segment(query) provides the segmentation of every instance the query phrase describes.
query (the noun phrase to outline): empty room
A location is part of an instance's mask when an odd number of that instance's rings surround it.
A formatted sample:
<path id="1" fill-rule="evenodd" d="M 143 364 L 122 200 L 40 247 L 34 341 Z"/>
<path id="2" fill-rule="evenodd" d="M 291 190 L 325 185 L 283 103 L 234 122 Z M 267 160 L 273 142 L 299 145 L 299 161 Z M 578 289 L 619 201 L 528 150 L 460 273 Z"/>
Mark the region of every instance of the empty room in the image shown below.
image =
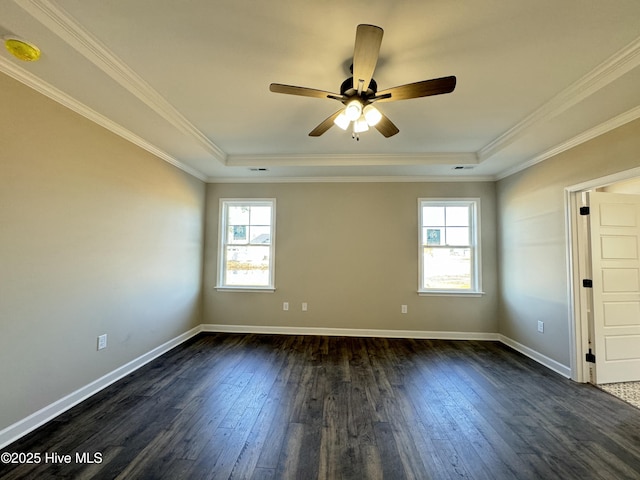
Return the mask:
<path id="1" fill-rule="evenodd" d="M 450 2 L 445 0 L 345 2 L 150 1 L 0 0 L 0 331 L 0 479 L 603 479 L 640 479 L 640 3 L 635 0 Z"/>

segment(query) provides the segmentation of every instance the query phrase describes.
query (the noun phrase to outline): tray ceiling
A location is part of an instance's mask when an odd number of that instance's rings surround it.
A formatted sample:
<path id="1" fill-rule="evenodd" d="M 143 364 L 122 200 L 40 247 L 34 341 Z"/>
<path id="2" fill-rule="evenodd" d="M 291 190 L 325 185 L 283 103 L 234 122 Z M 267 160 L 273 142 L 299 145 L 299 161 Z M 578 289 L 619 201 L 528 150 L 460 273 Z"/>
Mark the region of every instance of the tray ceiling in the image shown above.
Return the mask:
<path id="1" fill-rule="evenodd" d="M 477 2 L 426 1 L 308 2 L 277 0 L 269 2 L 228 1 L 90 0 L 0 0 L 0 35 L 16 35 L 38 45 L 43 55 L 37 63 L 21 62 L 2 50 L 0 70 L 185 170 L 207 181 L 309 181 L 333 179 L 493 179 L 502 177 L 640 117 L 640 1 L 616 0 L 586 3 L 582 0 L 519 2 L 496 0 Z M 375 76 L 379 89 L 454 74 L 459 82 L 452 94 L 381 104 L 380 108 L 399 127 L 400 133 L 386 140 L 374 129 L 362 134 L 359 142 L 352 141 L 350 133 L 334 127 L 317 139 L 307 134 L 340 106 L 330 100 L 279 95 L 268 91 L 271 81 L 337 92 L 348 75 L 357 24 L 372 23 L 385 29 Z"/>

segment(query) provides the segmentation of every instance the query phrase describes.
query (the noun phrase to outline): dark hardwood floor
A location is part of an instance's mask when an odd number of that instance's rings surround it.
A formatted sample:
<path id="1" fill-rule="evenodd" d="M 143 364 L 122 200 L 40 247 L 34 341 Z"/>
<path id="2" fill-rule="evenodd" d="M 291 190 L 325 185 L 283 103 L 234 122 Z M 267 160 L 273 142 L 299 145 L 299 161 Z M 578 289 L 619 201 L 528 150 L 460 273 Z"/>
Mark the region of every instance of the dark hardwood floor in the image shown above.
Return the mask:
<path id="1" fill-rule="evenodd" d="M 40 464 L 0 464 L 0 479 L 97 478 L 116 479 L 462 479 L 640 479 L 640 411 L 595 387 L 571 382 L 496 342 L 259 335 L 213 334 L 198 336 L 99 393 L 3 450 L 42 454 Z M 70 464 L 52 462 L 51 454 L 73 455 Z"/>

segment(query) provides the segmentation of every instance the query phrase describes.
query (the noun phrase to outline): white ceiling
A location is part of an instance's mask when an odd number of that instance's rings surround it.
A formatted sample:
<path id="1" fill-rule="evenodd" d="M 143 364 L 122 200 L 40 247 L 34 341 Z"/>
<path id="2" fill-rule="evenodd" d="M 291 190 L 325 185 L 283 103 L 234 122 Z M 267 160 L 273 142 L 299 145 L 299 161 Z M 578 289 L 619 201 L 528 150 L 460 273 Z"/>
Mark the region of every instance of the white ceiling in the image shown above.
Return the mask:
<path id="1" fill-rule="evenodd" d="M 244 0 L 0 0 L 0 35 L 14 34 L 38 45 L 44 54 L 37 63 L 20 62 L 4 51 L 0 55 L 0 70 L 45 94 L 205 181 L 249 181 L 353 179 L 493 179 L 502 177 L 640 117 L 640 0 L 587 1 L 583 0 L 485 0 L 481 2 L 441 0 L 366 0 L 308 2 L 293 0 L 250 1 Z M 270 93 L 269 84 L 274 82 L 338 92 L 352 59 L 356 26 L 361 23 L 377 24 L 385 31 L 375 76 L 380 90 L 417 81 L 455 74 L 458 86 L 452 94 L 380 104 L 380 108 L 401 130 L 388 140 L 374 130 L 362 134 L 358 143 L 336 126 L 317 139 L 307 134 L 341 106 L 335 101 Z M 265 167 L 268 171 L 254 172 L 250 167 Z"/>

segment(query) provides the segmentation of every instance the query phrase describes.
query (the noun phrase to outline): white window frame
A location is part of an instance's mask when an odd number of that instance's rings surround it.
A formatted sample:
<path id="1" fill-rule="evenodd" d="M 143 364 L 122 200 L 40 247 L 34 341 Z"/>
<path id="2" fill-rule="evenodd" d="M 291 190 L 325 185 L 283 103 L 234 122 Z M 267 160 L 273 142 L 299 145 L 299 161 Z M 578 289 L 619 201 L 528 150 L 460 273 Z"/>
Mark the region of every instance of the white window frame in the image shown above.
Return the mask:
<path id="1" fill-rule="evenodd" d="M 480 296 L 484 294 L 482 290 L 481 257 L 481 247 L 480 240 L 481 236 L 480 227 L 481 223 L 480 214 L 480 198 L 436 198 L 424 197 L 418 199 L 418 262 L 419 266 L 418 279 L 418 294 L 422 296 L 436 295 L 451 296 Z M 470 218 L 469 217 L 470 234 L 471 270 L 471 285 L 469 289 L 431 289 L 423 287 L 423 276 L 424 272 L 423 253 L 423 241 L 422 237 L 423 233 L 423 206 L 469 206 Z"/>
<path id="2" fill-rule="evenodd" d="M 215 288 L 220 291 L 249 292 L 275 292 L 275 262 L 276 220 L 276 198 L 219 198 L 219 220 L 217 268 L 217 283 Z M 228 216 L 227 214 L 229 206 L 242 206 L 240 205 L 257 206 L 271 206 L 271 219 L 269 267 L 269 285 L 228 285 L 224 283 L 225 279 L 224 265 L 225 266 L 226 239 Z"/>

